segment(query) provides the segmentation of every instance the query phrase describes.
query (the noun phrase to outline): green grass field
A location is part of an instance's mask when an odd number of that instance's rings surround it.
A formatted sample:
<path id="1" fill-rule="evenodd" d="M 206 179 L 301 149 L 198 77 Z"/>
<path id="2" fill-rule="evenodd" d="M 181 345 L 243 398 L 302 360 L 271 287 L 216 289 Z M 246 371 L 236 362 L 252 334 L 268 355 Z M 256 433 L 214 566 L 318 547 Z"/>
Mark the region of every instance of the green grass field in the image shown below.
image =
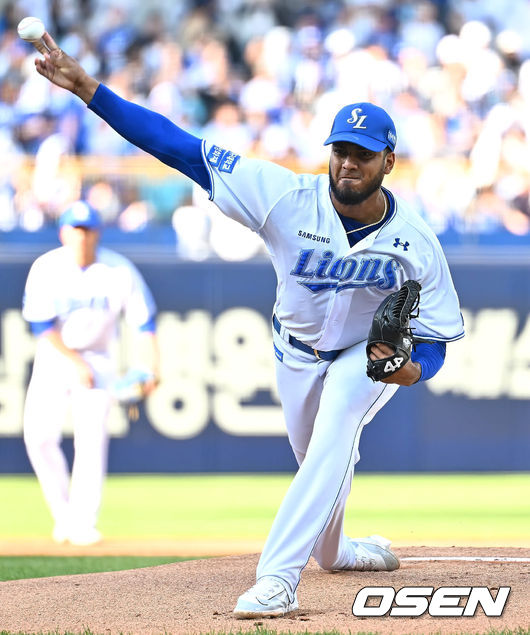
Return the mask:
<path id="1" fill-rule="evenodd" d="M 139 557 L 135 556 L 67 556 L 63 557 L 51 556 L 1 556 L 0 561 L 0 581 L 66 575 L 126 570 L 171 563 L 186 559 L 173 556 L 162 557 L 150 556 Z"/>
<path id="2" fill-rule="evenodd" d="M 375 533 L 387 535 L 400 545 L 439 544 L 530 546 L 530 474 L 421 474 L 417 475 L 397 474 L 375 475 L 357 474 L 346 512 L 346 531 L 352 535 L 359 536 Z M 291 480 L 292 475 L 111 475 L 107 479 L 99 527 L 107 538 L 164 539 L 191 541 L 212 540 L 264 540 L 283 496 Z M 36 479 L 32 475 L 0 477 L 0 540 L 49 538 L 52 528 L 52 521 L 46 508 Z"/>

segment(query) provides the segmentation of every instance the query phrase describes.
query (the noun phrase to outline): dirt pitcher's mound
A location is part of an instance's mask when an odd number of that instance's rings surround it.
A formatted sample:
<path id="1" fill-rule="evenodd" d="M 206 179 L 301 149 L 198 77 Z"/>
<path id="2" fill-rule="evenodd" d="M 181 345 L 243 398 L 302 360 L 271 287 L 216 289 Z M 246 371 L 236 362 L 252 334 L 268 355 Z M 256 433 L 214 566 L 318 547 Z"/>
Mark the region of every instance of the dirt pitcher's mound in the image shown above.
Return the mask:
<path id="1" fill-rule="evenodd" d="M 253 630 L 258 625 L 279 632 L 323 632 L 333 630 L 345 633 L 369 632 L 405 634 L 422 633 L 484 633 L 490 630 L 530 628 L 530 549 L 507 549 L 410 547 L 395 550 L 401 558 L 439 556 L 461 558 L 465 556 L 519 558 L 525 561 L 404 560 L 400 569 L 391 573 L 355 572 L 325 573 L 312 561 L 304 571 L 298 592 L 300 609 L 284 618 L 244 621 L 233 619 L 232 610 L 238 596 L 254 583 L 257 555 L 234 556 L 179 563 L 129 571 L 14 581 L 0 583 L 0 630 L 19 632 L 39 632 L 78 633 L 88 629 L 97 634 L 183 634 Z M 366 586 L 393 586 L 396 590 L 404 586 L 486 586 L 493 589 L 509 585 L 511 591 L 502 617 L 487 618 L 479 606 L 475 617 L 435 618 L 428 615 L 415 618 L 393 617 L 357 618 L 352 615 L 352 603 L 359 589 Z"/>

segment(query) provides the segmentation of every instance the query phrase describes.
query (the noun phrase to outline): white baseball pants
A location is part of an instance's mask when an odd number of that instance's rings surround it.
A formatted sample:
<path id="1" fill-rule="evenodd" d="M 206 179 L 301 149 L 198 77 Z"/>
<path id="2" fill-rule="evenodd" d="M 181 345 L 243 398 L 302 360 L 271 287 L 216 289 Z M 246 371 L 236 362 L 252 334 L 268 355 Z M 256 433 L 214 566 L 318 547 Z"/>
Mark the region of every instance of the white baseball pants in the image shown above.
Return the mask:
<path id="1" fill-rule="evenodd" d="M 277 381 L 290 443 L 296 456 L 299 468 L 279 508 L 257 567 L 257 578 L 272 575 L 283 578 L 294 593 L 299 583 L 301 572 L 312 554 L 323 569 L 329 570 L 347 568 L 355 564 L 355 556 L 343 532 L 343 522 L 346 502 L 350 489 L 355 464 L 359 458 L 358 447 L 361 430 L 397 391 L 398 385 L 371 382 L 366 373 L 366 341 L 343 351 L 333 362 L 322 361 L 293 347 L 274 330 L 273 336 L 277 354 L 276 365 Z"/>
<path id="2" fill-rule="evenodd" d="M 76 370 L 68 362 L 59 368 L 52 368 L 36 359 L 26 398 L 24 414 L 24 438 L 29 459 L 41 486 L 45 500 L 57 525 L 86 529 L 95 527 L 101 503 L 103 484 L 107 467 L 108 436 L 106 422 L 111 403 L 110 392 L 104 387 L 107 362 L 101 364 L 103 373 L 96 372 L 96 387 L 91 390 L 78 384 Z M 69 411 L 73 423 L 74 441 L 74 455 L 71 476 L 65 455 L 61 447 L 62 430 Z"/>

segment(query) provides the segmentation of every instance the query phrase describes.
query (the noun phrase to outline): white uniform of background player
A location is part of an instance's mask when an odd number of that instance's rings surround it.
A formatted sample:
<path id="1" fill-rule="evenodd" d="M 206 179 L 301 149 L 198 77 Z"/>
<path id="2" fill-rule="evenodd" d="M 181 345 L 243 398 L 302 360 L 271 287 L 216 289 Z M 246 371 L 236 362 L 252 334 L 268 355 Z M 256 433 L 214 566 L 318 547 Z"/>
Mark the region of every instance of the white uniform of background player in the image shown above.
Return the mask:
<path id="1" fill-rule="evenodd" d="M 63 52 L 47 33 L 35 46 L 46 58 L 35 60 L 37 72 L 77 95 L 128 140 L 191 177 L 205 189 L 222 212 L 258 233 L 268 248 L 278 279 L 273 331 L 278 387 L 284 410 L 289 439 L 300 466 L 275 519 L 257 567 L 257 583 L 239 598 L 234 612 L 239 618 L 282 615 L 298 607 L 296 592 L 302 571 L 312 554 L 324 569 L 394 570 L 400 562 L 388 548 L 390 542 L 378 537 L 351 540 L 343 532 L 344 509 L 357 459 L 361 430 L 401 386 L 432 376 L 442 366 L 446 342 L 463 337 L 463 326 L 457 297 L 443 252 L 433 232 L 404 202 L 382 187 L 383 177 L 392 171 L 395 159 L 396 130 L 387 112 L 369 103 L 350 104 L 337 112 L 327 144 L 332 144 L 328 175 L 299 175 L 267 161 L 248 159 L 189 135 L 163 117 L 121 99 L 85 73 L 78 63 Z M 382 300 L 408 279 L 417 280 L 422 286 L 419 318 L 412 321 L 415 336 L 435 344 L 418 344 L 418 361 L 412 359 L 384 381 L 373 383 L 366 375 L 366 342 L 373 315 Z M 370 358 L 384 359 L 395 352 L 378 343 L 370 349 Z"/>
<path id="2" fill-rule="evenodd" d="M 108 438 L 106 422 L 112 398 L 110 387 L 116 378 L 114 364 L 109 349 L 116 335 L 118 322 L 122 313 L 129 324 L 140 329 L 141 363 L 150 371 L 156 371 L 156 354 L 154 328 L 155 305 L 150 292 L 134 265 L 118 253 L 97 246 L 101 221 L 96 211 L 80 200 L 63 214 L 60 220 L 60 237 L 63 245 L 38 257 L 30 269 L 25 290 L 23 315 L 38 336 L 32 375 L 27 393 L 24 417 L 24 437 L 28 454 L 55 522 L 53 537 L 60 542 L 67 540 L 75 544 L 90 544 L 98 541 L 101 536 L 96 528 L 106 470 Z M 62 428 L 69 411 L 73 422 L 75 452 L 71 477 L 65 456 L 60 445 Z"/>

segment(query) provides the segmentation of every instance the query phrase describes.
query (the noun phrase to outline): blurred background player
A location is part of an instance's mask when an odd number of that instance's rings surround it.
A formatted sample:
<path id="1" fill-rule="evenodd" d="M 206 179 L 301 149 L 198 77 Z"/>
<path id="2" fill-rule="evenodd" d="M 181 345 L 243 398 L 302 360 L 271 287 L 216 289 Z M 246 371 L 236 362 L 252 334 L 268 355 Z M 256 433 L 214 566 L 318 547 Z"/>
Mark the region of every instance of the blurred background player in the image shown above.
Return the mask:
<path id="1" fill-rule="evenodd" d="M 118 253 L 98 246 L 102 221 L 97 211 L 83 201 L 76 201 L 59 219 L 59 235 L 62 246 L 45 253 L 33 262 L 26 282 L 23 315 L 38 338 L 32 375 L 26 397 L 24 417 L 24 438 L 29 457 L 54 520 L 53 540 L 80 545 L 94 544 L 103 538 L 96 527 L 107 463 L 108 434 L 106 424 L 111 402 L 115 370 L 109 349 L 117 333 L 118 322 L 122 314 L 128 324 L 138 329 L 140 340 L 140 362 L 153 379 L 144 384 L 145 396 L 155 388 L 158 362 L 155 329 L 155 304 L 149 289 L 133 264 Z M 63 425 L 70 414 L 74 432 L 74 455 L 71 478 L 66 458 L 60 446 Z"/>

